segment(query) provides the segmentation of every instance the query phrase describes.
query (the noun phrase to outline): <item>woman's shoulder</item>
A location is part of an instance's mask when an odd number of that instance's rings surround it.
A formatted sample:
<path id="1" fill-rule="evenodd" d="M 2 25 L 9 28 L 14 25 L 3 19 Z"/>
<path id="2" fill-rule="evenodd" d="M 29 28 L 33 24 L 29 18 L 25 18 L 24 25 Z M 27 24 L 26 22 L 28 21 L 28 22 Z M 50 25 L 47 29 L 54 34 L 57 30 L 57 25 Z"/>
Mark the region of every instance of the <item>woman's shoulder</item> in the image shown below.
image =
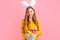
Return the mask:
<path id="1" fill-rule="evenodd" d="M 37 18 L 37 21 L 40 22 L 40 20 L 41 19 Z"/>
<path id="2" fill-rule="evenodd" d="M 37 19 L 38 24 L 39 26 L 41 22 L 40 19 Z"/>
<path id="3" fill-rule="evenodd" d="M 24 21 L 24 19 L 22 19 L 20 23 L 21 23 L 21 27 L 23 25 Z"/>
<path id="4" fill-rule="evenodd" d="M 21 21 L 23 24 L 24 20 L 24 19 L 22 19 Z"/>

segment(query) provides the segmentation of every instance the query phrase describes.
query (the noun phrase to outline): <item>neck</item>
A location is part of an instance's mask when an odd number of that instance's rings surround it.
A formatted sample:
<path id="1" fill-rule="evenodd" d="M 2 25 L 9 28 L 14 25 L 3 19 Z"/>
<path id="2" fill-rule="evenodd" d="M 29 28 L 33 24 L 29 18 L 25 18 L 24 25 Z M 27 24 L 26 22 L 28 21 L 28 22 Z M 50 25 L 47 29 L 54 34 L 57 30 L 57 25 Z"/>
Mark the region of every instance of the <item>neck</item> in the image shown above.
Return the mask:
<path id="1" fill-rule="evenodd" d="M 30 17 L 29 20 L 32 20 L 32 17 Z"/>

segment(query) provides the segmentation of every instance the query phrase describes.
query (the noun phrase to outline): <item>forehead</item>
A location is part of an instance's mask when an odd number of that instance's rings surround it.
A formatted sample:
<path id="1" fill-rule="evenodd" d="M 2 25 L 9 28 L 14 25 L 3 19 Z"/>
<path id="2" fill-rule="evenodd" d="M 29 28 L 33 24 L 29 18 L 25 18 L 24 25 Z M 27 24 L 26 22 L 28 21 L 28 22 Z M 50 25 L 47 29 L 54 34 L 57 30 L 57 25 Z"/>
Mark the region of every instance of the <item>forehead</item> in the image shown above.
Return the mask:
<path id="1" fill-rule="evenodd" d="M 28 11 L 33 11 L 33 9 L 31 8 L 29 8 Z"/>

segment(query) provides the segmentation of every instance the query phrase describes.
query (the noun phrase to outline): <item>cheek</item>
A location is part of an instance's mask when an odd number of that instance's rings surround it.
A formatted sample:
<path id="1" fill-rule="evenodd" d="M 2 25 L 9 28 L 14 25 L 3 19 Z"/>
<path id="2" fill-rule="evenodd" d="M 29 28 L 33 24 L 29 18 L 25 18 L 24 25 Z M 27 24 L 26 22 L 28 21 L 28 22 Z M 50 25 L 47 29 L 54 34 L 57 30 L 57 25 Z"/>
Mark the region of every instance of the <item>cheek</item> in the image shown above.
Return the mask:
<path id="1" fill-rule="evenodd" d="M 31 12 L 34 14 L 34 11 Z"/>
<path id="2" fill-rule="evenodd" d="M 32 16 L 34 13 L 35 12 L 32 12 Z"/>

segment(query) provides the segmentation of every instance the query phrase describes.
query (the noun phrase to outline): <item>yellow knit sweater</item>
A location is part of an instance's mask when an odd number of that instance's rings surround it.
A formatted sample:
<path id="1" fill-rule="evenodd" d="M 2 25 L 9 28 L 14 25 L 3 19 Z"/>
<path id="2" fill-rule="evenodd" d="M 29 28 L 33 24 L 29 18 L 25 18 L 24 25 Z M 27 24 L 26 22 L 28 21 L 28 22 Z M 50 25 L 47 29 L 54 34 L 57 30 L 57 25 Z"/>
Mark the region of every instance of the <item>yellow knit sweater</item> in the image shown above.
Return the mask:
<path id="1" fill-rule="evenodd" d="M 23 32 L 24 30 L 25 32 L 28 31 L 27 24 L 24 28 L 24 29 L 23 31 L 23 26 L 24 20 L 22 20 L 21 23 L 21 28 L 22 32 L 23 40 L 26 40 L 26 37 L 24 33 Z M 38 30 L 36 40 L 38 40 L 38 36 L 41 36 L 42 32 L 40 22 L 40 20 L 36 20 L 38 21 L 39 31 Z M 31 29 L 32 28 L 36 28 L 36 25 L 32 22 L 34 21 L 30 21 L 29 27 L 30 26 L 29 28 Z"/>

